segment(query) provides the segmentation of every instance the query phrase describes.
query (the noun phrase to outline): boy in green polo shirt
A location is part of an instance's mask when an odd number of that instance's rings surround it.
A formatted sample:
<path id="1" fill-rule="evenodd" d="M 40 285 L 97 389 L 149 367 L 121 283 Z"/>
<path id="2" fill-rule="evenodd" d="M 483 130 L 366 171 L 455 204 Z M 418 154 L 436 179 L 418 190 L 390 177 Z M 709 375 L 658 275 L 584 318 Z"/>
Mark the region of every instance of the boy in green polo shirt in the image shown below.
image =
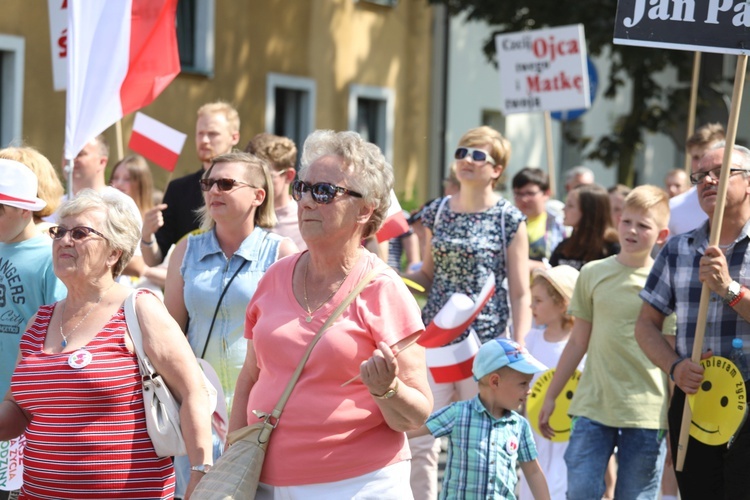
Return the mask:
<path id="1" fill-rule="evenodd" d="M 617 446 L 618 467 L 615 498 L 657 498 L 666 452 L 668 386 L 665 374 L 647 358 L 635 339 L 635 326 L 642 304 L 639 294 L 645 283 L 653 263 L 651 253 L 654 245 L 664 243 L 668 235 L 669 204 L 666 193 L 658 187 L 645 185 L 635 188 L 626 198 L 618 230 L 621 247 L 620 254 L 586 264 L 581 270 L 568 311 L 576 318 L 569 340 L 561 356 L 540 413 L 540 429 L 545 437 L 551 438 L 554 434 L 549 425 L 549 417 L 554 410 L 555 400 L 585 354 L 586 365 L 570 405 L 569 412 L 573 417 L 571 436 L 565 458 L 568 474 L 568 499 L 601 498 L 604 491 L 604 474 L 610 457 Z"/>

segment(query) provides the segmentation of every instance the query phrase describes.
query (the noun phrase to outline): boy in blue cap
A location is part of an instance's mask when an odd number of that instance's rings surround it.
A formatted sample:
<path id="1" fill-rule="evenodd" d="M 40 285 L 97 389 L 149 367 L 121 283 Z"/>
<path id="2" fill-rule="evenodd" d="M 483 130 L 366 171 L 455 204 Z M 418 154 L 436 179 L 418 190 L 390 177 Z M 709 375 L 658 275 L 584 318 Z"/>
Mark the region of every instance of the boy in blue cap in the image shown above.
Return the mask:
<path id="1" fill-rule="evenodd" d="M 536 500 L 549 499 L 547 483 L 537 459 L 537 453 L 529 422 L 516 411 L 522 406 L 530 392 L 530 382 L 534 374 L 548 368 L 530 355 L 527 350 L 514 341 L 498 338 L 482 345 L 474 360 L 473 373 L 479 387 L 479 394 L 471 400 L 456 402 L 433 413 L 421 429 L 408 434 L 409 438 L 430 433 L 436 437 L 449 436 L 448 458 L 440 498 L 489 499 L 515 499 L 515 488 L 518 481 L 516 466 L 518 460 Z"/>

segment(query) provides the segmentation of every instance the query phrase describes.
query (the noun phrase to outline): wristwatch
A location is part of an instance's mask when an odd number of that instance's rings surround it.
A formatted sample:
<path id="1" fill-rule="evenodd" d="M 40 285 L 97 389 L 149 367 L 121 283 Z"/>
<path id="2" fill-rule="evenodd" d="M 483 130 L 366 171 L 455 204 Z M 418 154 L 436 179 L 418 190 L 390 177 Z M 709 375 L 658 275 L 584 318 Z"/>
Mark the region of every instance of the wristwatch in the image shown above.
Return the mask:
<path id="1" fill-rule="evenodd" d="M 371 393 L 375 398 L 380 399 L 389 399 L 396 395 L 398 391 L 399 386 L 399 382 L 396 378 L 396 383 L 394 387 L 388 390 L 383 394 L 382 395 L 378 395 L 373 393 Z"/>
<path id="2" fill-rule="evenodd" d="M 203 474 L 206 474 L 212 469 L 213 465 L 211 464 L 203 464 L 201 465 L 192 466 L 189 470 L 199 472 Z"/>
<path id="3" fill-rule="evenodd" d="M 742 289 L 741 284 L 734 280 L 729 284 L 727 293 L 723 299 L 725 303 L 729 304 L 735 301 L 740 294 Z"/>

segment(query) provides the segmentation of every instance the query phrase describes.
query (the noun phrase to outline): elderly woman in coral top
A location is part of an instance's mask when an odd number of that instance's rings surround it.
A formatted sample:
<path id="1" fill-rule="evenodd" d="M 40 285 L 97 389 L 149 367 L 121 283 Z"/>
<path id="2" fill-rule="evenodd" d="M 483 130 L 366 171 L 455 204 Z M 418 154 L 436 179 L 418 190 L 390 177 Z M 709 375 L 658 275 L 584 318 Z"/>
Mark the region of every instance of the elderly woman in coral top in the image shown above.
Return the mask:
<path id="1" fill-rule="evenodd" d="M 230 420 L 230 431 L 258 421 L 252 410 L 271 412 L 311 340 L 328 317 L 363 277 L 378 265 L 383 268 L 324 334 L 313 350 L 285 408 L 268 448 L 257 499 L 286 498 L 296 499 L 347 498 L 412 499 L 409 483 L 410 453 L 404 432 L 422 426 L 432 409 L 432 400 L 427 381 L 423 348 L 415 346 L 399 351 L 424 330 L 418 306 L 398 275 L 361 246 L 362 240 L 376 233 L 387 214 L 393 180 L 392 168 L 378 148 L 353 132 L 316 131 L 305 142 L 298 179 L 294 182 L 292 195 L 298 203 L 300 230 L 309 251 L 280 260 L 267 271 L 248 307 L 246 320 L 247 356 L 236 386 L 235 401 Z M 362 378 L 342 388 L 342 383 L 358 373 Z"/>

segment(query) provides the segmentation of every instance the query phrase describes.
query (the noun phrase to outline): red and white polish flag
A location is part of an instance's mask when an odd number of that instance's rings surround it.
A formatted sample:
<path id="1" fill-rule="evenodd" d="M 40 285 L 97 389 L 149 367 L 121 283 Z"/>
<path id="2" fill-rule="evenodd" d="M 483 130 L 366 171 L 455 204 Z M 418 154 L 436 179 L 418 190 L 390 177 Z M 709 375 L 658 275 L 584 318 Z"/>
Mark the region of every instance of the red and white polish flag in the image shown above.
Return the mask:
<path id="1" fill-rule="evenodd" d="M 471 329 L 469 335 L 462 341 L 456 344 L 447 345 L 443 347 L 426 349 L 426 359 L 427 365 L 434 380 L 438 383 L 448 383 L 462 380 L 472 376 L 473 361 L 482 344 L 475 332 Z"/>
<path id="2" fill-rule="evenodd" d="M 68 79 L 66 103 L 66 128 L 65 159 L 73 159 L 87 142 L 124 116 L 148 105 L 167 87 L 180 71 L 175 25 L 177 0 L 68 0 Z"/>
<path id="3" fill-rule="evenodd" d="M 378 243 L 392 239 L 401 235 L 408 231 L 409 225 L 394 191 L 391 189 L 391 204 L 383 225 L 376 234 L 376 236 Z"/>
<path id="4" fill-rule="evenodd" d="M 481 344 L 475 332 L 471 329 L 467 338 L 456 344 L 448 345 L 467 330 L 495 292 L 495 274 L 491 273 L 475 301 L 463 293 L 454 293 L 435 316 L 419 339 L 417 343 L 426 348 L 426 355 L 427 365 L 435 381 L 441 383 L 458 381 L 470 377 L 473 359 Z"/>
<path id="5" fill-rule="evenodd" d="M 186 134 L 170 127 L 138 111 L 135 116 L 133 128 L 128 147 L 168 171 L 173 172 L 186 139 Z"/>

